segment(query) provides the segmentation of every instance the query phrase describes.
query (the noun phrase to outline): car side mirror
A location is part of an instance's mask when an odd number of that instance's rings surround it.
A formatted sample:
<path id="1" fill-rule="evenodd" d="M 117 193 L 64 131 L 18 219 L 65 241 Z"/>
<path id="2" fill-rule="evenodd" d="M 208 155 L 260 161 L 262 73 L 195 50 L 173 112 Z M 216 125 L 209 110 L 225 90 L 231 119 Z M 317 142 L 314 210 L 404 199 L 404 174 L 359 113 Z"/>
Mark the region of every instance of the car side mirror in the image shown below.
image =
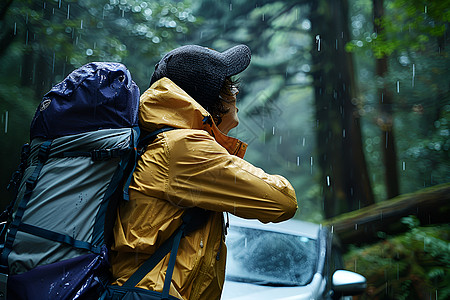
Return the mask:
<path id="1" fill-rule="evenodd" d="M 367 286 L 366 278 L 363 276 L 357 273 L 345 270 L 336 270 L 332 277 L 332 288 L 336 296 L 348 296 L 355 295 L 363 293 Z"/>

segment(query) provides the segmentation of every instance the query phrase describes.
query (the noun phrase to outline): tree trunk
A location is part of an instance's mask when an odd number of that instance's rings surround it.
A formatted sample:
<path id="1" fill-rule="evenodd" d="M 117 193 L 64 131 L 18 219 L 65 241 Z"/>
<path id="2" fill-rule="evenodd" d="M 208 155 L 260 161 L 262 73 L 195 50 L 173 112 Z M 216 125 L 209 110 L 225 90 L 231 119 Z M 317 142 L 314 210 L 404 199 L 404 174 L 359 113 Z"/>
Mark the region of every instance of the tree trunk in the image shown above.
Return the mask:
<path id="1" fill-rule="evenodd" d="M 411 215 L 417 216 L 422 225 L 427 225 L 444 223 L 448 222 L 448 216 L 450 213 L 450 182 L 418 191 L 414 193 L 401 195 L 393 199 L 384 201 L 370 206 L 354 212 L 347 213 L 331 219 L 324 221 L 323 225 L 333 226 L 333 232 L 337 233 L 341 240 L 345 244 L 355 244 L 360 245 L 366 243 L 373 243 L 379 241 L 384 235 L 379 232 L 383 232 L 389 235 L 403 232 L 408 229 L 406 225 L 399 222 L 402 218 Z"/>
<path id="2" fill-rule="evenodd" d="M 381 143 L 384 162 L 387 198 L 389 199 L 399 195 L 399 191 L 398 172 L 395 142 L 393 127 L 393 99 L 392 95 L 386 87 L 386 85 L 383 81 L 383 86 L 378 89 L 378 96 L 380 104 L 380 115 L 377 122 L 382 131 L 381 139 L 385 143 Z M 384 0 L 373 0 L 374 24 L 374 31 L 379 35 L 383 34 L 384 29 L 381 22 L 380 22 L 384 15 L 384 9 L 383 4 Z M 388 71 L 388 57 L 384 56 L 376 59 L 376 75 L 383 79 Z"/>
<path id="3" fill-rule="evenodd" d="M 315 36 L 315 46 L 312 51 L 313 63 L 313 76 L 315 92 L 316 105 L 318 152 L 318 161 L 321 171 L 320 179 L 322 185 L 325 217 L 329 218 L 374 203 L 372 191 L 367 171 L 362 145 L 361 131 L 358 112 L 353 100 L 357 94 L 351 53 L 345 52 L 345 45 L 349 40 L 348 22 L 347 18 L 348 6 L 346 0 L 334 1 L 321 0 L 312 2 L 311 17 L 313 38 Z"/>

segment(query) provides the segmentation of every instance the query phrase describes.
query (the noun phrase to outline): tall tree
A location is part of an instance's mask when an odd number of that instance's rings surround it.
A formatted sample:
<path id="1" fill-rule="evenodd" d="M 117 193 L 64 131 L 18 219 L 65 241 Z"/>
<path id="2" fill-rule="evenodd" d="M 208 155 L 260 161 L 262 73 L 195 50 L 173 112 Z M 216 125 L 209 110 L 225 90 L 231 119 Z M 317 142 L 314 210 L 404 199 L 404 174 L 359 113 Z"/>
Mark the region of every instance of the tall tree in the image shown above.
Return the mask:
<path id="1" fill-rule="evenodd" d="M 381 79 L 382 85 L 378 90 L 377 95 L 380 106 L 380 116 L 377 121 L 377 122 L 382 132 L 381 140 L 385 142 L 381 144 L 384 161 L 385 177 L 387 197 L 392 198 L 399 194 L 399 186 L 397 160 L 394 132 L 393 111 L 393 97 L 385 82 Z M 383 35 L 384 31 L 382 20 L 384 16 L 384 0 L 373 0 L 374 28 L 374 32 L 378 35 Z M 376 58 L 376 75 L 382 79 L 388 74 L 388 55 L 382 55 Z"/>
<path id="2" fill-rule="evenodd" d="M 317 128 L 317 140 L 318 162 L 321 168 L 320 180 L 323 192 L 323 196 L 325 217 L 328 218 L 375 203 L 368 174 L 362 144 L 360 118 L 356 104 L 358 95 L 354 75 L 352 55 L 345 50 L 346 43 L 350 40 L 348 26 L 348 4 L 346 0 L 330 1 L 329 0 L 313 1 L 311 12 L 312 33 L 315 38 L 315 46 L 312 51 L 313 67 L 313 74 L 316 106 Z"/>

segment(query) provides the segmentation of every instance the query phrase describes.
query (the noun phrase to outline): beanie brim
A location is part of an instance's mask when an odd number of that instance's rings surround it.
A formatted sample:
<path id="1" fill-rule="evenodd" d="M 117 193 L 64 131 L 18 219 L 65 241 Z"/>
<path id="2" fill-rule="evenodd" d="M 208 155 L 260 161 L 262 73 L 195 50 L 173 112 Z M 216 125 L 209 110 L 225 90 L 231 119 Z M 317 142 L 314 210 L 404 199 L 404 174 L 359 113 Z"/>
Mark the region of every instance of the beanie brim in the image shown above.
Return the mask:
<path id="1" fill-rule="evenodd" d="M 220 54 L 227 63 L 228 68 L 226 76 L 232 76 L 240 73 L 246 69 L 250 63 L 251 59 L 251 52 L 248 46 L 244 45 L 237 45 L 221 53 Z"/>
<path id="2" fill-rule="evenodd" d="M 251 57 L 251 52 L 248 46 L 244 45 L 237 45 L 223 52 L 219 52 L 212 49 L 196 45 L 186 45 L 168 52 L 155 67 L 151 80 L 150 85 L 163 77 L 167 77 L 189 94 L 192 97 L 203 104 L 217 101 L 221 87 L 226 77 L 237 75 L 246 69 L 250 63 Z"/>

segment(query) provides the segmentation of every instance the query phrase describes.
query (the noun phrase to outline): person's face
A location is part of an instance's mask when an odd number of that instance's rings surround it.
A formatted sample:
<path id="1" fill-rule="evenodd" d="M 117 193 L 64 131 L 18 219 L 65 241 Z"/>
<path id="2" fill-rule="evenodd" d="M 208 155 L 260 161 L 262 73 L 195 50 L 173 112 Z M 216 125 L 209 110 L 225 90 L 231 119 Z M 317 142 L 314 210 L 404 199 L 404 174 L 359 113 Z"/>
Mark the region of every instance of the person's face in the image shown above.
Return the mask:
<path id="1" fill-rule="evenodd" d="M 236 96 L 239 92 L 239 90 L 238 89 L 234 87 L 231 92 L 231 95 L 221 95 L 219 96 L 223 102 L 224 107 L 229 111 L 222 116 L 222 120 L 218 127 L 224 134 L 228 134 L 228 133 L 231 129 L 236 127 L 239 123 L 238 113 L 239 109 L 236 106 Z"/>

